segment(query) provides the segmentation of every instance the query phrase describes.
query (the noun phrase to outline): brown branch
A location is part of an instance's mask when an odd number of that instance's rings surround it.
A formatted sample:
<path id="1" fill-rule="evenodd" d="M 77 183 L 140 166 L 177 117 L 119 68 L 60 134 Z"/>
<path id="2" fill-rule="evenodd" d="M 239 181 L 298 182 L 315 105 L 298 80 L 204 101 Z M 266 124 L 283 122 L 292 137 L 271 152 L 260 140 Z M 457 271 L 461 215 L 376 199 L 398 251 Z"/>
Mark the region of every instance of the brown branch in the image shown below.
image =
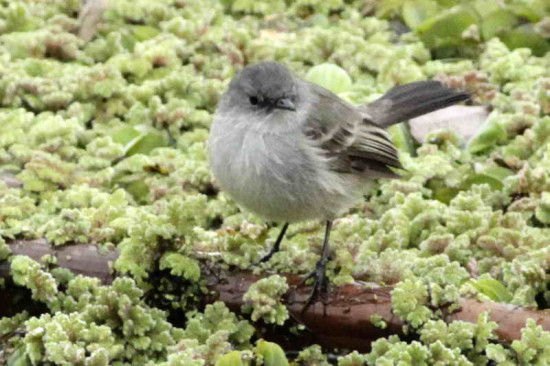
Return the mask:
<path id="1" fill-rule="evenodd" d="M 41 257 L 47 254 L 57 257 L 57 266 L 69 269 L 74 273 L 99 278 L 105 284 L 112 282 L 111 266 L 118 256 L 117 251 L 110 251 L 105 254 L 101 254 L 97 246 L 84 244 L 55 247 L 51 246 L 45 239 L 29 240 L 16 240 L 10 243 L 9 246 L 13 255 L 25 255 L 39 261 Z M 0 277 L 6 277 L 8 268 L 7 264 L 0 264 Z"/>
<path id="2" fill-rule="evenodd" d="M 305 325 L 314 333 L 323 334 L 330 343 L 337 347 L 346 347 L 356 349 L 363 349 L 366 343 L 370 343 L 378 338 L 393 334 L 401 334 L 404 322 L 391 312 L 391 296 L 392 286 L 379 286 L 371 284 L 354 283 L 337 288 L 332 291 L 325 306 L 319 302 L 311 306 L 305 313 L 301 314 L 302 308 L 309 294 L 309 288 L 300 288 L 295 293 L 295 302 L 286 305 L 293 318 Z M 484 302 L 463 297 L 460 301 L 461 309 L 452 313 L 445 319 L 449 322 L 456 321 L 477 322 L 478 316 L 486 311 L 490 312 L 490 319 L 499 325 L 495 332 L 500 342 L 510 343 L 514 340 L 521 338 L 521 330 L 528 319 L 533 319 L 545 330 L 550 331 L 550 310 L 536 310 L 493 302 Z M 219 299 L 232 309 L 238 311 L 243 304 L 242 297 L 250 285 L 263 277 L 241 272 L 229 274 L 224 283 L 209 283 L 208 287 L 219 294 Z M 387 329 L 378 329 L 369 320 L 372 315 L 380 315 L 387 324 Z M 294 285 L 298 284 L 302 278 L 295 275 L 285 275 L 289 284 Z"/>
<path id="3" fill-rule="evenodd" d="M 404 322 L 391 312 L 391 291 L 394 287 L 359 283 L 333 288 L 325 305 L 319 303 L 313 304 L 304 314 L 300 313 L 309 294 L 309 288 L 298 288 L 293 294 L 293 303 L 287 303 L 287 308 L 294 319 L 303 324 L 316 336 L 315 342 L 331 347 L 344 347 L 350 349 L 365 350 L 376 339 L 393 334 L 401 334 Z M 58 265 L 81 274 L 100 278 L 103 283 L 110 283 L 113 277 L 110 265 L 117 257 L 117 252 L 111 252 L 106 255 L 100 254 L 95 246 L 82 244 L 53 248 L 44 240 L 18 241 L 9 244 L 13 254 L 27 255 L 37 260 L 45 254 L 55 255 L 58 259 Z M 499 325 L 495 333 L 501 342 L 508 343 L 521 337 L 521 330 L 528 319 L 532 318 L 546 330 L 550 330 L 550 311 L 536 310 L 492 302 L 481 302 L 473 299 L 461 298 L 461 309 L 449 315 L 447 321 L 460 320 L 470 322 L 476 322 L 479 315 L 486 311 L 490 311 L 490 318 Z M 204 271 L 203 275 L 212 294 L 206 301 L 210 302 L 221 300 L 232 310 L 239 311 L 244 303 L 242 299 L 249 286 L 263 277 L 249 272 L 224 272 L 213 274 L 209 271 Z M 385 329 L 376 328 L 369 320 L 372 315 L 379 315 L 388 324 Z M 299 283 L 301 277 L 287 273 L 286 277 L 291 288 Z M 9 266 L 0 264 L 0 278 L 9 276 Z"/>

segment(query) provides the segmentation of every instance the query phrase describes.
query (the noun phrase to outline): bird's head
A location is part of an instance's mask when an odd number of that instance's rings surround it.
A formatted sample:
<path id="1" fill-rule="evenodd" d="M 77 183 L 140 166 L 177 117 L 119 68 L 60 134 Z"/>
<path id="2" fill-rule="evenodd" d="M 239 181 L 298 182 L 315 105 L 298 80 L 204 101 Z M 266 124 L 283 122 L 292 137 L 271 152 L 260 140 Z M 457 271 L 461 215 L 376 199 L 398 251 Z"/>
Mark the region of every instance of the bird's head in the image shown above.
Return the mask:
<path id="1" fill-rule="evenodd" d="M 261 62 L 256 64 L 245 67 L 231 82 L 227 94 L 228 102 L 232 107 L 237 108 L 242 112 L 250 112 L 258 114 L 270 114 L 274 112 L 295 112 L 298 104 L 299 103 L 297 81 L 288 69 L 284 66 L 275 62 Z"/>

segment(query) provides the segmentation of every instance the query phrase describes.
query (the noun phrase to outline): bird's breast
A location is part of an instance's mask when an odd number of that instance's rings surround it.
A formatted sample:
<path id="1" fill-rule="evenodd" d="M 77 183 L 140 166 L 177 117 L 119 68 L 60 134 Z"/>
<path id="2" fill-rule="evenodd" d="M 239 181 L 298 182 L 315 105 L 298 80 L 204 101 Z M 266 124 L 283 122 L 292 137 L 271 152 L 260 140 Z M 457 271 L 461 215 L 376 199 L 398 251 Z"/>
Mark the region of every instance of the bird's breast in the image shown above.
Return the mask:
<path id="1" fill-rule="evenodd" d="M 308 168 L 308 157 L 299 146 L 299 142 L 290 136 L 283 138 L 277 135 L 260 133 L 253 131 L 241 131 L 241 133 L 226 134 L 219 136 L 211 155 L 212 167 L 215 176 L 223 188 L 233 195 L 240 201 L 248 200 L 248 197 L 257 197 L 262 196 L 263 201 L 271 196 L 284 193 L 289 196 L 293 195 L 294 186 L 304 179 L 303 174 Z"/>
<path id="2" fill-rule="evenodd" d="M 249 129 L 239 129 L 234 126 L 230 129 L 213 126 L 210 139 L 210 158 L 212 170 L 222 189 L 228 193 L 241 205 L 268 220 L 277 221 L 298 221 L 328 217 L 338 210 L 339 205 L 347 201 L 348 190 L 345 183 L 338 174 L 331 172 L 326 161 L 315 147 L 309 144 L 300 131 L 290 131 L 286 133 L 274 133 Z"/>

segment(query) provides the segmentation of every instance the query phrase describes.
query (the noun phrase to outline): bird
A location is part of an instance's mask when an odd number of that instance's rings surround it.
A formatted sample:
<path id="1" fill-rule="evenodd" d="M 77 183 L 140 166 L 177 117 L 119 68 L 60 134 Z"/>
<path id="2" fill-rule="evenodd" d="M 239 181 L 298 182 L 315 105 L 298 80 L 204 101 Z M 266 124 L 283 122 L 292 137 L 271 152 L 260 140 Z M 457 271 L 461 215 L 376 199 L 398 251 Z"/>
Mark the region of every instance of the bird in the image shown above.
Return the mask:
<path id="1" fill-rule="evenodd" d="M 381 97 L 368 104 L 356 106 L 342 99 L 322 86 L 307 81 L 295 75 L 283 64 L 271 61 L 263 61 L 245 67 L 233 77 L 217 106 L 208 138 L 209 162 L 214 177 L 221 189 L 229 194 L 240 206 L 266 220 L 283 225 L 272 249 L 260 261 L 267 261 L 280 249 L 281 243 L 290 224 L 303 221 L 322 220 L 325 225 L 324 238 L 320 257 L 314 269 L 301 283 L 315 277 L 305 308 L 328 291 L 328 280 L 326 276 L 326 266 L 329 259 L 330 237 L 333 221 L 359 202 L 370 182 L 376 179 L 395 179 L 400 177 L 399 170 L 404 168 L 399 161 L 398 152 L 385 129 L 392 125 L 469 99 L 467 92 L 453 90 L 436 81 L 420 81 L 394 87 Z"/>

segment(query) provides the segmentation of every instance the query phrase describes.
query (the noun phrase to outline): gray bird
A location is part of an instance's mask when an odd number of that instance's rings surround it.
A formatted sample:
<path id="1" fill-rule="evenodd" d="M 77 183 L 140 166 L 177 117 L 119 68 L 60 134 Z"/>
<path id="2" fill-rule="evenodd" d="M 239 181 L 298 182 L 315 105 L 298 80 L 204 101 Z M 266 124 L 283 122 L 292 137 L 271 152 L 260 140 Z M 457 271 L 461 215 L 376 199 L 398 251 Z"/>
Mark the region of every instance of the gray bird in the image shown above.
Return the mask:
<path id="1" fill-rule="evenodd" d="M 468 93 L 454 91 L 435 81 L 422 81 L 392 88 L 382 97 L 367 105 L 354 106 L 322 87 L 296 77 L 283 65 L 273 62 L 262 62 L 244 68 L 230 83 L 217 108 L 209 138 L 209 153 L 212 172 L 221 187 L 240 205 L 267 220 L 284 224 L 273 248 L 261 261 L 268 260 L 279 248 L 289 223 L 310 220 L 325 220 L 326 228 L 321 257 L 312 273 L 306 279 L 316 277 L 306 308 L 323 291 L 327 289 L 325 270 L 329 252 L 329 238 L 333 220 L 344 213 L 360 200 L 368 182 L 378 178 L 399 178 L 394 169 L 402 168 L 398 158 L 398 153 L 385 130 L 389 126 L 468 99 Z"/>

